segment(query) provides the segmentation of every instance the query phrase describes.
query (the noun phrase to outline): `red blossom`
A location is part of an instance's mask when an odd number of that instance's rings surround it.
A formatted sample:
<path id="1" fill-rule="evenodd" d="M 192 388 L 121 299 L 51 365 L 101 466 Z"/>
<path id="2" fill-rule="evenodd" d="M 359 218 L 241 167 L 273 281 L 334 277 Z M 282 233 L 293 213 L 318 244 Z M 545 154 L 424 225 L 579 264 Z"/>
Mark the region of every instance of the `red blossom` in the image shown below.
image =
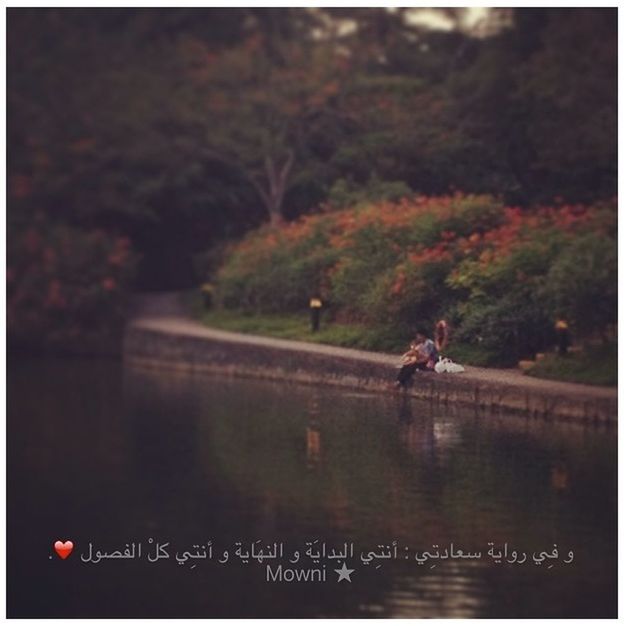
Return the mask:
<path id="1" fill-rule="evenodd" d="M 105 291 L 112 291 L 116 289 L 116 282 L 113 278 L 109 277 L 105 277 L 102 281 L 101 285 Z"/>
<path id="2" fill-rule="evenodd" d="M 130 247 L 131 243 L 129 238 L 127 237 L 118 237 L 115 242 L 115 247 L 120 250 L 128 250 Z"/>
<path id="3" fill-rule="evenodd" d="M 11 196 L 16 199 L 21 199 L 26 197 L 30 195 L 32 189 L 30 176 L 22 175 L 14 175 L 11 180 Z"/>
<path id="4" fill-rule="evenodd" d="M 391 295 L 399 295 L 403 290 L 405 286 L 406 282 L 406 274 L 402 269 L 397 275 L 395 281 L 390 290 Z"/>
<path id="5" fill-rule="evenodd" d="M 67 302 L 61 291 L 61 282 L 57 279 L 53 279 L 49 284 L 47 294 L 44 301 L 44 306 L 49 309 L 63 309 L 67 306 Z"/>
<path id="6" fill-rule="evenodd" d="M 57 257 L 55 250 L 49 246 L 44 249 L 43 254 L 44 261 L 47 268 L 51 268 L 53 267 Z"/>
<path id="7" fill-rule="evenodd" d="M 36 230 L 31 228 L 25 233 L 23 241 L 26 249 L 30 254 L 34 254 L 39 250 L 42 240 L 40 234 Z"/>

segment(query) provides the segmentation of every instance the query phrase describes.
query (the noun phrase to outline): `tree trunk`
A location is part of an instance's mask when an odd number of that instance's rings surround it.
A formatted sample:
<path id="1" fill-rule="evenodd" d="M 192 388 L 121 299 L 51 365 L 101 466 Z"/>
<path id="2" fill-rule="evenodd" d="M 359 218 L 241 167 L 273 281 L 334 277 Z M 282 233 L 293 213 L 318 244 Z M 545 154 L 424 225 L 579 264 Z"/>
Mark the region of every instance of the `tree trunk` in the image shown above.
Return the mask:
<path id="1" fill-rule="evenodd" d="M 267 155 L 264 160 L 266 187 L 258 179 L 259 172 L 252 172 L 235 159 L 231 159 L 211 149 L 206 149 L 204 153 L 210 157 L 237 169 L 242 172 L 255 189 L 263 201 L 268 213 L 271 227 L 278 227 L 285 222 L 283 214 L 283 203 L 289 177 L 294 161 L 294 154 L 292 150 L 288 150 L 286 159 L 282 166 L 278 166 L 273 156 Z"/>
<path id="2" fill-rule="evenodd" d="M 284 223 L 283 208 L 283 202 L 287 186 L 287 182 L 293 163 L 293 152 L 289 151 L 288 156 L 284 164 L 279 168 L 273 158 L 268 155 L 265 159 L 265 167 L 268 186 L 267 192 L 259 190 L 266 205 L 270 218 L 270 225 L 273 227 L 279 227 Z"/>
<path id="3" fill-rule="evenodd" d="M 284 224 L 285 222 L 284 218 L 282 214 L 281 208 L 280 206 L 275 208 L 267 207 L 269 212 L 270 220 L 270 226 L 273 228 L 278 228 Z"/>

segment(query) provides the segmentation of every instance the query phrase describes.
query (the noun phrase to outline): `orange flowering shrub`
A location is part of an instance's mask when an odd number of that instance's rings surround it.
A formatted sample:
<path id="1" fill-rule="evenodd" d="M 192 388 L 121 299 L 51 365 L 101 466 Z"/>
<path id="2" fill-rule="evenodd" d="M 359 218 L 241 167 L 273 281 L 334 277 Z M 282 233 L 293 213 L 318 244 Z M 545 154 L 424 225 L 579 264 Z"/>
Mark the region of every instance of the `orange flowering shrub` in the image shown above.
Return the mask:
<path id="1" fill-rule="evenodd" d="M 391 328 L 397 329 L 399 341 L 419 325 L 428 327 L 442 316 L 454 321 L 460 339 L 490 343 L 482 334 L 493 336 L 495 345 L 529 332 L 531 327 L 546 329 L 555 313 L 541 287 L 553 264 L 574 239 L 588 233 L 606 242 L 615 241 L 616 207 L 614 202 L 591 206 L 565 205 L 524 210 L 505 206 L 493 196 L 457 194 L 440 197 L 417 196 L 394 202 L 385 201 L 343 210 L 324 209 L 320 214 L 308 215 L 278 230 L 262 229 L 252 233 L 233 249 L 217 277 L 219 299 L 225 307 L 262 312 L 305 311 L 311 293 L 321 294 L 330 313 L 379 328 L 389 337 Z"/>

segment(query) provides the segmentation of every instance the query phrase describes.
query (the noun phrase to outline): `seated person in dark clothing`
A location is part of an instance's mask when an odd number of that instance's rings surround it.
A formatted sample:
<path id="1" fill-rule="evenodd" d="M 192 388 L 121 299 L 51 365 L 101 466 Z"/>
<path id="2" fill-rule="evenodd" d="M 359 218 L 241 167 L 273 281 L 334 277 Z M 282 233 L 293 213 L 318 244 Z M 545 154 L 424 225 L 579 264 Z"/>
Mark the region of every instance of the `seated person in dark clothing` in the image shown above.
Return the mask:
<path id="1" fill-rule="evenodd" d="M 396 388 L 406 388 L 409 384 L 415 371 L 419 365 L 418 361 L 419 355 L 418 351 L 414 348 L 412 343 L 410 350 L 403 354 L 401 358 L 401 365 L 396 381 Z"/>
<path id="2" fill-rule="evenodd" d="M 433 341 L 427 338 L 424 334 L 419 332 L 410 346 L 410 350 L 401 356 L 401 367 L 397 376 L 396 385 L 397 388 L 406 388 L 409 384 L 416 370 L 433 370 L 438 358 L 438 354 Z"/>

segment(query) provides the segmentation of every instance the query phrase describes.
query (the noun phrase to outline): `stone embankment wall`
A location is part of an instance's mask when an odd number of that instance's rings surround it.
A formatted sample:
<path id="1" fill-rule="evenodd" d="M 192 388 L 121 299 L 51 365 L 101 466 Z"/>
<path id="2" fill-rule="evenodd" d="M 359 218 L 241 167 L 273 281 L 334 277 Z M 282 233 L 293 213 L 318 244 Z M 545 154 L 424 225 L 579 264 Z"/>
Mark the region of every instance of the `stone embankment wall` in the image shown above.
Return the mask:
<path id="1" fill-rule="evenodd" d="M 153 319 L 135 320 L 127 328 L 124 341 L 124 359 L 131 366 L 167 368 L 307 383 L 335 385 L 391 393 L 389 386 L 396 376 L 397 356 L 234 333 L 207 328 L 192 320 L 162 317 Z M 466 372 L 459 374 L 442 374 L 417 372 L 410 392 L 412 396 L 440 404 L 457 403 L 473 407 L 482 412 L 498 413 L 518 413 L 532 418 L 577 420 L 592 423 L 614 424 L 617 419 L 617 391 L 613 389 L 534 379 L 515 371 L 477 368 L 467 368 Z"/>

